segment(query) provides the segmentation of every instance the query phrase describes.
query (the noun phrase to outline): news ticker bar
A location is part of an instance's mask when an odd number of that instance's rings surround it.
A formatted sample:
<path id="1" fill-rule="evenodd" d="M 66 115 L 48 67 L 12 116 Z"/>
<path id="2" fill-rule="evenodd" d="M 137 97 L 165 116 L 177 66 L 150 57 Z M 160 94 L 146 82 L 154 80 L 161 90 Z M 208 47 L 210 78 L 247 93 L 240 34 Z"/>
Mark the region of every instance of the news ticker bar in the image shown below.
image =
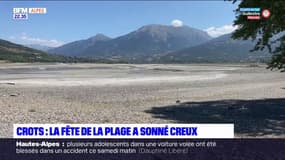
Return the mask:
<path id="1" fill-rule="evenodd" d="M 175 160 L 182 159 L 217 160 L 243 159 L 250 160 L 262 160 L 285 159 L 285 139 L 190 139 L 111 139 L 34 139 L 0 139 L 0 160 L 25 160 L 38 159 L 45 160 L 49 159 L 56 160 L 77 160 L 120 159 L 133 159 L 140 160 L 138 159 L 148 160 L 153 159 L 157 160 L 160 159 Z M 39 146 L 35 146 L 32 144 L 43 144 Z"/>
<path id="2" fill-rule="evenodd" d="M 13 124 L 13 138 L 66 138 L 116 138 L 127 138 L 131 139 L 138 138 L 162 138 L 166 139 L 171 138 L 209 138 L 234 138 L 234 124 Z"/>
<path id="3" fill-rule="evenodd" d="M 119 1 L 117 2 L 122 1 L 135 1 L 133 2 L 140 1 L 177 1 L 175 0 L 83 0 L 86 1 L 103 1 L 101 2 L 108 1 Z M 17 2 L 23 2 L 27 1 L 28 2 L 32 1 L 36 1 L 38 2 L 39 0 L 6 0 L 0 0 L 0 2 L 2 1 Z M 82 1 L 80 0 L 40 0 L 40 1 L 42 2 L 43 1 Z M 200 0 L 178 0 L 181 1 L 202 1 Z M 223 0 L 215 0 L 216 1 L 225 1 Z M 211 1 L 209 0 L 204 0 L 207 1 Z M 212 0 L 210 0 L 212 1 L 214 1 Z"/>

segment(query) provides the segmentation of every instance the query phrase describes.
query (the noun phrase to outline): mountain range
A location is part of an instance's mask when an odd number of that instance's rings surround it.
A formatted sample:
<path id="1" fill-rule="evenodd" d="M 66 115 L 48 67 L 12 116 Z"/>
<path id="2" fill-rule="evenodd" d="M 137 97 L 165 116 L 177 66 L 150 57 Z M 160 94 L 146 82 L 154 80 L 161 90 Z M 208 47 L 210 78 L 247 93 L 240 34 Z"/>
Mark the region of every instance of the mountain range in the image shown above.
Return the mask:
<path id="1" fill-rule="evenodd" d="M 38 50 L 42 51 L 46 51 L 45 52 L 54 48 L 56 47 L 51 47 L 43 45 L 37 44 L 30 44 L 28 45 L 24 45 L 27 47 Z"/>
<path id="2" fill-rule="evenodd" d="M 250 52 L 254 47 L 256 41 L 248 40 L 234 40 L 231 38 L 231 34 L 226 34 L 211 40 L 205 43 L 192 47 L 190 47 L 170 53 L 162 57 L 160 57 L 160 61 L 167 62 L 176 63 L 199 62 L 254 62 L 267 61 L 271 56 L 267 50 L 261 51 Z"/>
<path id="3" fill-rule="evenodd" d="M 103 44 L 101 43 L 106 42 L 112 39 L 102 34 L 98 34 L 85 40 L 80 40 L 69 43 L 59 47 L 48 50 L 48 52 L 53 53 L 60 54 L 68 56 L 82 56 L 85 51 L 86 50 L 90 48 L 91 47 L 96 46 L 99 44 Z"/>
<path id="4" fill-rule="evenodd" d="M 255 42 L 248 40 L 234 40 L 231 38 L 231 34 L 224 35 L 216 38 L 212 38 L 204 31 L 187 26 L 178 27 L 153 24 L 155 25 L 147 25 L 125 35 L 114 38 L 113 39 L 102 34 L 97 34 L 96 36 L 83 40 L 75 41 L 59 47 L 48 50 L 49 53 L 66 55 L 67 56 L 72 56 L 96 58 L 119 59 L 135 63 L 176 63 L 199 62 L 235 62 L 262 61 L 267 60 L 270 56 L 267 51 L 257 52 L 249 52 L 254 46 Z"/>
<path id="5" fill-rule="evenodd" d="M 98 34 L 92 37 L 82 40 L 75 41 L 55 48 L 47 48 L 46 46 L 34 45 L 27 47 L 9 42 L 4 40 L 0 40 L 0 60 L 27 62 L 39 61 L 42 62 L 51 62 L 55 61 L 66 62 L 99 62 L 97 61 L 110 63 L 117 62 L 144 63 L 172 63 L 211 62 L 246 62 L 267 61 L 271 56 L 266 50 L 257 52 L 250 52 L 256 42 L 249 40 L 233 40 L 230 33 L 216 38 L 213 38 L 204 31 L 187 26 L 175 27 L 174 26 L 160 25 L 154 24 L 156 25 L 147 25 L 129 33 L 115 38 L 111 38 L 102 34 Z"/>
<path id="6" fill-rule="evenodd" d="M 54 53 L 72 56 L 103 58 L 121 58 L 129 60 L 145 57 L 149 57 L 166 54 L 166 53 L 184 48 L 201 44 L 211 39 L 211 38 L 206 32 L 193 28 L 186 26 L 181 27 L 177 27 L 162 25 L 148 25 L 140 28 L 132 32 L 122 36 L 112 39 L 108 37 L 101 34 L 90 38 L 86 40 L 82 40 L 73 42 L 54 49 L 49 50 L 50 53 Z"/>
<path id="7" fill-rule="evenodd" d="M 105 61 L 94 60 L 86 59 L 82 58 L 70 57 L 61 55 L 57 55 L 49 54 L 46 52 L 34 49 L 21 45 L 17 44 L 4 40 L 0 39 L 0 61 L 13 62 L 62 62 L 66 63 L 81 62 L 105 62 Z M 106 61 L 107 62 L 109 62 L 110 61 Z"/>

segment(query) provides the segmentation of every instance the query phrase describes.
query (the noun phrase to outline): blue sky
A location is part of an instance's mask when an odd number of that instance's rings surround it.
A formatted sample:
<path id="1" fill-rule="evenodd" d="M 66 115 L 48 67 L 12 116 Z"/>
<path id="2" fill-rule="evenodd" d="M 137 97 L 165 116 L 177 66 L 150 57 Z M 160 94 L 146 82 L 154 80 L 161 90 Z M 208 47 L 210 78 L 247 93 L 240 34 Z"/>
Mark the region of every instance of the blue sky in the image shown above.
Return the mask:
<path id="1" fill-rule="evenodd" d="M 38 1 L 14 2 L 6 2 L 0 2 L 0 27 L 1 29 L 0 38 L 23 44 L 43 44 L 51 46 L 56 46 L 76 40 L 85 39 L 98 33 L 102 33 L 113 38 L 133 31 L 144 25 L 151 24 L 158 24 L 171 25 L 171 22 L 176 19 L 181 21 L 186 25 L 206 31 L 211 35 L 215 37 L 232 31 L 235 28 L 231 26 L 235 17 L 233 10 L 237 8 L 237 4 L 232 4 L 231 2 L 219 1 L 180 1 L 176 2 L 166 1 L 139 1 L 135 2 L 127 1 L 61 1 L 40 2 Z M 47 14 L 43 15 L 29 15 L 29 19 L 20 21 L 12 19 L 12 11 L 15 6 L 15 8 L 22 7 L 26 8 L 35 7 L 43 7 L 47 8 Z"/>

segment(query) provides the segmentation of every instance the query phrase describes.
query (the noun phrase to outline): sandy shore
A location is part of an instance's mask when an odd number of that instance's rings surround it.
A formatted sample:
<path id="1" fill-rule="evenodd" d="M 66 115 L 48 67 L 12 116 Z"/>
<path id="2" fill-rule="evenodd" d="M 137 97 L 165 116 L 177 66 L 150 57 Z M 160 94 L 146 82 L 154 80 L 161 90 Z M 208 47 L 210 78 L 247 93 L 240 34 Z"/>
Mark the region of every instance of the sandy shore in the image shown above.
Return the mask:
<path id="1" fill-rule="evenodd" d="M 12 137 L 12 124 L 17 123 L 195 123 L 209 123 L 213 122 L 222 123 L 236 123 L 236 136 L 247 137 L 285 137 L 285 74 L 266 70 L 265 66 L 253 67 L 246 65 L 154 65 L 100 64 L 0 64 L 0 137 Z"/>

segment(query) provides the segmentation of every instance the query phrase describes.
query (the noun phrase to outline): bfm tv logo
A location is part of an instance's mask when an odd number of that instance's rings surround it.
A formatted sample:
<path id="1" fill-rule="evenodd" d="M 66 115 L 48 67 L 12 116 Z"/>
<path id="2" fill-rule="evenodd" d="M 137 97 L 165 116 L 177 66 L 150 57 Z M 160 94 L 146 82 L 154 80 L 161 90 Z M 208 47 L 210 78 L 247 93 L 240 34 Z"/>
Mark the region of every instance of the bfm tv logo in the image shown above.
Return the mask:
<path id="1" fill-rule="evenodd" d="M 25 20 L 28 19 L 28 14 L 46 14 L 47 10 L 46 8 L 13 8 L 13 19 L 21 20 Z"/>

